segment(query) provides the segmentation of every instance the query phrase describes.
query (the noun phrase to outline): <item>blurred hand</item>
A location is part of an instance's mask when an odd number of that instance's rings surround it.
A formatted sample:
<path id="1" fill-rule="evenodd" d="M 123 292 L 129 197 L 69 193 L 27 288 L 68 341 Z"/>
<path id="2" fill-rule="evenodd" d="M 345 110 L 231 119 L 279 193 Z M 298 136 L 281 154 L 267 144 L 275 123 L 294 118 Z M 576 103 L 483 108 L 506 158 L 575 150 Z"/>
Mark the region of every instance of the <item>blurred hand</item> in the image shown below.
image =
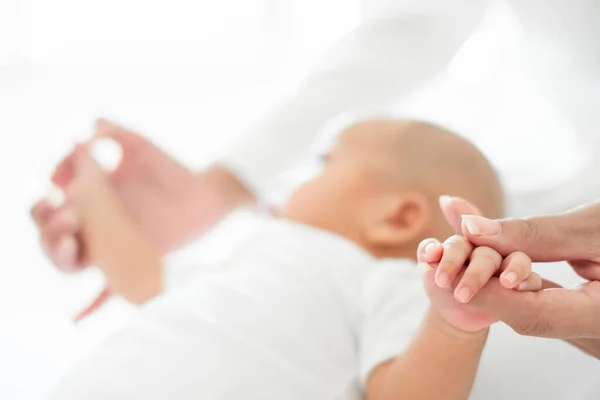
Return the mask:
<path id="1" fill-rule="evenodd" d="M 97 123 L 95 136 L 91 139 L 111 138 L 121 146 L 123 155 L 121 163 L 109 178 L 131 218 L 164 254 L 181 245 L 199 232 L 208 228 L 224 215 L 242 196 L 246 201 L 250 196 L 232 174 L 223 169 L 216 168 L 212 171 L 199 177 L 170 157 L 144 137 L 107 121 L 101 120 Z M 73 152 L 57 166 L 51 180 L 68 194 L 65 205 L 57 209 L 44 200 L 39 201 L 32 209 L 32 216 L 40 230 L 42 245 L 53 262 L 63 271 L 79 270 L 88 264 L 84 238 L 80 238 L 80 228 L 77 214 L 70 203 L 68 188 L 76 174 Z M 221 192 L 232 192 L 229 201 Z"/>
<path id="2" fill-rule="evenodd" d="M 600 205 L 596 204 L 580 208 L 561 214 L 523 219 L 489 220 L 479 216 L 479 212 L 474 206 L 462 199 L 454 197 L 441 200 L 441 207 L 449 223 L 456 229 L 460 229 L 470 242 L 477 246 L 487 246 L 496 250 L 502 255 L 518 251 L 524 252 L 534 261 L 569 261 L 579 275 L 592 281 L 573 289 L 565 289 L 552 282 L 544 281 L 545 290 L 535 293 L 523 293 L 505 290 L 498 282 L 485 286 L 471 301 L 472 305 L 510 325 L 517 332 L 525 335 L 571 339 L 585 338 L 600 339 L 600 281 L 600 271 L 598 262 L 600 258 Z M 595 348 L 588 351 L 593 353 L 600 350 L 600 341 Z M 461 214 L 472 214 L 461 217 Z"/>

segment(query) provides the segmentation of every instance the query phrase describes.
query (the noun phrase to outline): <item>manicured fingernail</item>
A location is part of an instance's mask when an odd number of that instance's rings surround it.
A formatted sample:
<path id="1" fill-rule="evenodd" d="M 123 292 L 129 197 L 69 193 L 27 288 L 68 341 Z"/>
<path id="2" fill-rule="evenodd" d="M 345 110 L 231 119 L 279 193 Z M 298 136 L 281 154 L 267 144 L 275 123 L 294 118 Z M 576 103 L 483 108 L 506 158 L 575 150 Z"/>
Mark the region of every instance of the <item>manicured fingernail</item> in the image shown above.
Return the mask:
<path id="1" fill-rule="evenodd" d="M 448 204 L 452 199 L 452 197 L 448 195 L 441 195 L 439 198 L 439 203 L 442 207 Z"/>
<path id="2" fill-rule="evenodd" d="M 457 300 L 463 303 L 465 303 L 469 301 L 471 295 L 471 291 L 467 287 L 463 287 L 457 291 L 456 296 Z"/>
<path id="3" fill-rule="evenodd" d="M 513 285 L 516 283 L 517 279 L 517 275 L 513 272 L 510 272 L 503 275 L 504 279 L 512 285 Z"/>
<path id="4" fill-rule="evenodd" d="M 426 245 L 424 249 L 425 254 L 430 255 L 432 255 L 435 250 L 439 247 L 439 244 L 437 243 L 430 243 Z"/>
<path id="5" fill-rule="evenodd" d="M 71 269 L 75 266 L 77 253 L 77 243 L 73 237 L 65 237 L 59 241 L 55 249 L 55 260 L 58 266 L 65 269 Z"/>
<path id="6" fill-rule="evenodd" d="M 526 291 L 528 290 L 528 286 L 527 282 L 521 282 L 518 286 L 518 290 L 521 291 Z"/>
<path id="7" fill-rule="evenodd" d="M 438 286 L 439 287 L 444 288 L 448 286 L 449 282 L 449 277 L 447 273 L 441 272 L 438 269 L 435 279 L 435 281 Z"/>
<path id="8" fill-rule="evenodd" d="M 462 215 L 462 219 L 467 229 L 472 235 L 485 236 L 493 236 L 499 234 L 501 230 L 501 226 L 499 222 L 481 217 L 477 216 L 469 215 Z"/>

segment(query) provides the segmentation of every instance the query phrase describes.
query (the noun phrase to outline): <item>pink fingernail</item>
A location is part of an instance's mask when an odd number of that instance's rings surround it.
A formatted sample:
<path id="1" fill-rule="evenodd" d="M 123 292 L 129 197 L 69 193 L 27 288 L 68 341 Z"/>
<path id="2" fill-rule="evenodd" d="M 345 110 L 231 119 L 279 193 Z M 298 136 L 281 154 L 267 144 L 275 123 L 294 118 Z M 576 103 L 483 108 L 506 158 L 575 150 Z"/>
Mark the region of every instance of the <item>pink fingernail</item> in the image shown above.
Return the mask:
<path id="1" fill-rule="evenodd" d="M 501 226 L 499 222 L 481 217 L 477 216 L 469 215 L 462 215 L 462 219 L 467 229 L 472 235 L 483 236 L 491 236 L 498 235 L 501 230 Z"/>
<path id="2" fill-rule="evenodd" d="M 432 255 L 434 251 L 438 248 L 439 245 L 436 243 L 429 243 L 429 244 L 425 246 L 424 250 L 425 254 L 430 255 Z"/>
<path id="3" fill-rule="evenodd" d="M 510 272 L 504 275 L 504 279 L 512 285 L 513 285 L 516 283 L 517 279 L 517 275 L 513 272 Z"/>
<path id="4" fill-rule="evenodd" d="M 449 284 L 449 277 L 447 273 L 441 272 L 438 269 L 435 279 L 435 281 L 438 286 L 439 287 L 444 288 L 448 286 Z"/>
<path id="5" fill-rule="evenodd" d="M 465 303 L 469 301 L 471 294 L 471 292 L 469 288 L 465 287 L 462 287 L 456 294 L 456 299 L 462 303 Z"/>

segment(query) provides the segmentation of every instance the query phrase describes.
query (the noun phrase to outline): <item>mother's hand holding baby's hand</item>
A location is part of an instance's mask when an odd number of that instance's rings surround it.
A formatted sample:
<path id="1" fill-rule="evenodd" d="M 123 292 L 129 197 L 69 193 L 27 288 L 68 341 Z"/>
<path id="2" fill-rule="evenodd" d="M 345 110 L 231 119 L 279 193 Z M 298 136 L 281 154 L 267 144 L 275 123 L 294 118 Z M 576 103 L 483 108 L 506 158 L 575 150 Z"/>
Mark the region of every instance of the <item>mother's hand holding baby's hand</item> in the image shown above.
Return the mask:
<path id="1" fill-rule="evenodd" d="M 471 304 L 508 324 L 517 332 L 525 335 L 571 339 L 600 339 L 600 252 L 600 204 L 591 205 L 560 214 L 522 219 L 490 220 L 480 217 L 477 209 L 465 200 L 445 197 L 441 202 L 442 209 L 449 223 L 456 229 L 461 229 L 466 238 L 476 246 L 486 246 L 494 249 L 504 256 L 517 251 L 525 252 L 533 261 L 568 261 L 579 275 L 591 281 L 574 289 L 566 289 L 545 280 L 544 287 L 549 289 L 534 293 L 522 293 L 505 289 L 498 284 L 488 284 L 472 299 Z M 596 355 L 600 355 L 600 340 L 586 342 L 585 350 Z"/>
<path id="2" fill-rule="evenodd" d="M 421 242 L 417 254 L 419 262 L 423 269 L 425 287 L 433 307 L 450 325 L 464 332 L 475 332 L 483 330 L 499 320 L 498 318 L 470 304 L 470 300 L 483 288 L 491 282 L 498 281 L 495 277 L 500 276 L 500 284 L 507 290 L 533 291 L 541 289 L 541 277 L 532 271 L 531 261 L 524 253 L 514 253 L 505 258 L 493 249 L 486 247 L 474 247 L 466 238 L 456 235 L 441 243 L 435 239 L 427 239 Z"/>

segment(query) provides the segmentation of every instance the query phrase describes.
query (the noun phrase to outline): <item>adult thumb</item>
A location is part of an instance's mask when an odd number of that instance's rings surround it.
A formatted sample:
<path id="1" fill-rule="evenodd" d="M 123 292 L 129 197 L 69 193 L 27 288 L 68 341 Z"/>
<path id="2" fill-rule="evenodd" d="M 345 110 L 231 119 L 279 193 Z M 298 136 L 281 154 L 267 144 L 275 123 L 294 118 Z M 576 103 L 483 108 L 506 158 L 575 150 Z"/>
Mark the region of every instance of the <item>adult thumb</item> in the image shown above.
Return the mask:
<path id="1" fill-rule="evenodd" d="M 482 214 L 479 208 L 465 199 L 455 196 L 443 195 L 439 197 L 439 203 L 442 213 L 449 224 L 457 234 L 461 234 L 462 230 L 462 215 L 472 215 L 481 216 Z"/>
<path id="2" fill-rule="evenodd" d="M 526 253 L 534 261 L 548 262 L 555 261 L 589 259 L 598 256 L 589 252 L 596 244 L 596 235 L 586 234 L 589 230 L 585 228 L 591 223 L 576 212 L 567 212 L 567 213 L 527 218 L 492 220 L 476 215 L 462 215 L 462 232 L 474 245 L 491 247 L 503 255 L 519 251 Z"/>
<path id="3" fill-rule="evenodd" d="M 594 313 L 590 311 L 590 307 L 594 307 L 594 303 L 589 301 L 589 296 L 577 290 L 565 289 L 550 281 L 544 281 L 543 290 L 539 292 L 520 292 L 512 290 L 507 290 L 499 284 L 498 279 L 493 278 L 477 294 L 472 300 L 470 304 L 478 309 L 487 313 L 506 323 L 518 333 L 523 335 L 566 339 L 590 335 L 594 331 L 590 327 L 597 325 Z"/>

